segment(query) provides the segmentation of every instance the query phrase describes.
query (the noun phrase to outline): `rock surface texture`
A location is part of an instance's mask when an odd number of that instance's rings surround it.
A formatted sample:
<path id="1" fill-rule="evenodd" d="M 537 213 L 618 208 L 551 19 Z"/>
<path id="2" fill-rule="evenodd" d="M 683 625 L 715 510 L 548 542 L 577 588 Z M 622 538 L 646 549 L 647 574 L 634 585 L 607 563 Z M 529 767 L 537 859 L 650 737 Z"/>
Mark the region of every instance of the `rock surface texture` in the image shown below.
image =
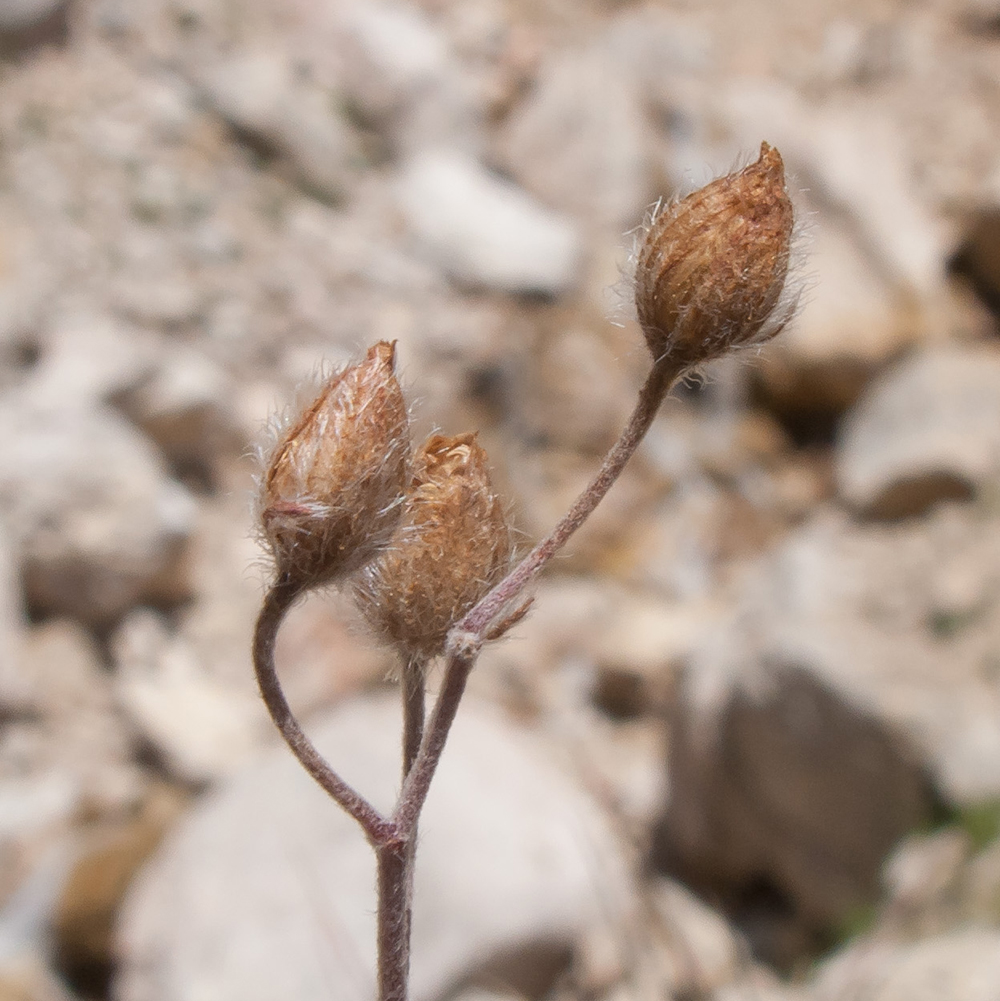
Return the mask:
<path id="1" fill-rule="evenodd" d="M 531 613 L 481 657 L 421 835 L 414 1001 L 739 1001 L 982 997 L 1000 928 L 1000 112 L 997 0 L 924 3 L 551 0 L 0 0 L 0 1001 L 202 1001 L 371 996 L 373 880 L 366 845 L 278 749 L 253 676 L 249 641 L 268 578 L 251 497 L 272 427 L 324 378 L 380 340 L 393 342 L 416 440 L 476 432 L 522 553 L 546 533 L 590 480 L 632 409 L 650 359 L 635 317 L 631 253 L 646 214 L 749 160 L 763 141 L 780 150 L 796 217 L 788 273 L 801 301 L 794 322 L 765 346 L 710 364 L 672 392 L 624 476 L 537 583 Z M 290 702 L 359 780 L 392 791 L 396 776 L 396 651 L 375 644 L 346 588 L 302 600 L 281 627 L 275 657 Z"/>
<path id="2" fill-rule="evenodd" d="M 353 821 L 334 807 L 281 746 L 223 786 L 170 837 L 137 884 L 125 908 L 120 931 L 125 960 L 116 996 L 122 1001 L 180 998 L 209 993 L 218 998 L 266 999 L 288 989 L 300 998 L 367 999 L 374 974 L 374 866 L 370 850 Z M 534 735 L 470 704 L 455 726 L 452 750 L 436 778 L 422 823 L 420 868 L 415 888 L 412 987 L 416 999 L 437 999 L 464 981 L 502 982 L 533 995 L 555 980 L 587 933 L 624 928 L 636 903 L 621 848 L 590 800 L 552 760 L 550 750 Z M 399 713 L 394 698 L 350 702 L 314 726 L 318 744 L 346 775 L 385 808 L 397 782 Z"/>

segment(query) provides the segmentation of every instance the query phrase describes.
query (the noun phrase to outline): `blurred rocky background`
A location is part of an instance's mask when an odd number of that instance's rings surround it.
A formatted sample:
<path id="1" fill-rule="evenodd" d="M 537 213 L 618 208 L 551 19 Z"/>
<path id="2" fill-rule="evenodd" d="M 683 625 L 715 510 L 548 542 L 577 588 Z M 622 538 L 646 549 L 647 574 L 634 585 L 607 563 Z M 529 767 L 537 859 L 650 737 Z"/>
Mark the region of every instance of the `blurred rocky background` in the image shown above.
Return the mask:
<path id="1" fill-rule="evenodd" d="M 648 359 L 616 281 L 648 204 L 747 160 L 764 138 L 783 151 L 804 230 L 803 308 L 794 326 L 756 355 L 720 364 L 675 390 L 628 474 L 539 585 L 533 614 L 484 655 L 427 808 L 416 895 L 413 1001 L 996 1001 L 1000 992 L 1000 6 L 993 0 L 674 0 L 0 0 L 0 1001 L 368 1001 L 373 961 L 373 875 L 365 843 L 278 746 L 250 679 L 249 636 L 266 573 L 251 528 L 252 453 L 268 414 L 292 403 L 304 382 L 378 338 L 395 339 L 419 432 L 480 430 L 527 546 L 586 482 L 628 412 Z M 345 774 L 385 804 L 395 783 L 398 721 L 390 655 L 372 645 L 343 599 L 330 594 L 298 607 L 281 634 L 279 660 L 293 703 Z"/>

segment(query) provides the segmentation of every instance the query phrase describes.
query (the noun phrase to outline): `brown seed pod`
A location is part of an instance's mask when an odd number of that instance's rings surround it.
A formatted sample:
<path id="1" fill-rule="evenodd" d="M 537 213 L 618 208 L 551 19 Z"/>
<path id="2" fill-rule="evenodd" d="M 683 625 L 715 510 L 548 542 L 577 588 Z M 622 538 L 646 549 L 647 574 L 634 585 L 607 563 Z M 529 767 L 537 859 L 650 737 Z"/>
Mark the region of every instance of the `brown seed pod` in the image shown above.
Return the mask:
<path id="1" fill-rule="evenodd" d="M 762 142 L 759 159 L 743 169 L 724 176 L 653 215 L 636 255 L 635 300 L 639 321 L 654 359 L 669 356 L 684 367 L 708 361 L 735 347 L 765 340 L 777 333 L 789 319 L 794 302 L 785 307 L 781 297 L 786 283 L 793 226 L 793 207 L 785 189 L 783 161 L 777 150 Z"/>
<path id="2" fill-rule="evenodd" d="M 304 588 L 316 587 L 356 570 L 373 559 L 390 538 L 400 518 L 404 493 L 410 474 L 410 447 L 408 413 L 402 392 L 394 373 L 395 344 L 380 342 L 371 347 L 363 361 L 347 367 L 327 380 L 322 390 L 281 437 L 271 455 L 261 486 L 260 517 L 263 535 L 275 559 L 279 575 Z"/>
<path id="3" fill-rule="evenodd" d="M 360 575 L 355 588 L 360 608 L 379 637 L 398 646 L 407 657 L 429 658 L 442 653 L 449 630 L 505 575 L 511 564 L 513 549 L 511 533 L 499 498 L 493 492 L 488 473 L 486 454 L 472 433 L 455 437 L 431 436 L 415 454 L 412 485 L 407 496 L 405 512 L 392 544 Z"/>

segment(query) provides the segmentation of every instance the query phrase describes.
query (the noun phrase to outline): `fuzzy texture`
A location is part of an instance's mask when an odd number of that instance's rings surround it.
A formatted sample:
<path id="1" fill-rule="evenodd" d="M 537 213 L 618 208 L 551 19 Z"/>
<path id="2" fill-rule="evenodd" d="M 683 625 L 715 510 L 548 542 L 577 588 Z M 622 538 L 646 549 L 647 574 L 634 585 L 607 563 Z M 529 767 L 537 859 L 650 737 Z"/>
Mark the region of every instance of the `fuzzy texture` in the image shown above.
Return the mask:
<path id="1" fill-rule="evenodd" d="M 362 612 L 379 637 L 398 646 L 406 657 L 430 658 L 442 653 L 449 630 L 509 571 L 513 555 L 512 535 L 500 499 L 494 494 L 489 478 L 486 454 L 472 433 L 456 437 L 432 436 L 419 449 L 414 460 L 414 473 L 402 521 L 391 546 L 359 577 L 355 592 Z"/>
<path id="2" fill-rule="evenodd" d="M 410 470 L 409 418 L 403 394 L 394 374 L 395 345 L 381 341 L 370 348 L 364 360 L 335 374 L 280 438 L 271 455 L 261 486 L 260 519 L 263 536 L 275 560 L 278 576 L 305 590 L 331 582 L 368 564 L 389 541 L 399 521 Z"/>
<path id="3" fill-rule="evenodd" d="M 758 161 L 724 176 L 651 216 L 635 260 L 635 303 L 639 321 L 653 358 L 670 357 L 685 368 L 709 361 L 734 348 L 760 342 L 774 336 L 789 320 L 795 302 L 786 305 L 784 297 L 793 229 L 793 207 L 785 188 L 784 167 L 779 151 L 762 142 Z"/>

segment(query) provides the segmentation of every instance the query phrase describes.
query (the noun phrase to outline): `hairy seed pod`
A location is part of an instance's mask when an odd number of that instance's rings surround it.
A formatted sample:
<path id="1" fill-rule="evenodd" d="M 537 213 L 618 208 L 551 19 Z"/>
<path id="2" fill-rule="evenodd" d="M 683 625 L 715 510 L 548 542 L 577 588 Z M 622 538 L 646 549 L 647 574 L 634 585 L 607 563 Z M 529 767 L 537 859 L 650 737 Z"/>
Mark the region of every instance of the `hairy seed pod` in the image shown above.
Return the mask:
<path id="1" fill-rule="evenodd" d="M 305 589 L 325 584 L 356 570 L 372 560 L 391 537 L 402 513 L 403 499 L 410 474 L 410 444 L 407 406 L 394 373 L 395 345 L 381 341 L 370 348 L 364 360 L 342 370 L 327 381 L 322 390 L 281 437 L 273 451 L 261 485 L 260 512 L 263 535 L 275 559 L 278 575 Z"/>
<path id="2" fill-rule="evenodd" d="M 443 651 L 448 632 L 509 570 L 513 553 L 512 536 L 499 498 L 494 494 L 488 474 L 486 454 L 472 433 L 455 437 L 431 436 L 418 451 L 414 459 L 414 473 L 401 522 L 391 545 L 359 576 L 355 591 L 362 612 L 380 638 L 397 645 L 406 657 L 433 657 Z"/>
<path id="3" fill-rule="evenodd" d="M 785 188 L 783 161 L 777 150 L 762 142 L 758 161 L 722 177 L 653 215 L 638 250 L 635 263 L 635 299 L 639 322 L 654 358 L 669 356 L 684 368 L 707 361 L 735 347 L 763 341 L 777 333 L 790 317 L 791 307 L 782 301 L 788 269 L 794 210 Z"/>

